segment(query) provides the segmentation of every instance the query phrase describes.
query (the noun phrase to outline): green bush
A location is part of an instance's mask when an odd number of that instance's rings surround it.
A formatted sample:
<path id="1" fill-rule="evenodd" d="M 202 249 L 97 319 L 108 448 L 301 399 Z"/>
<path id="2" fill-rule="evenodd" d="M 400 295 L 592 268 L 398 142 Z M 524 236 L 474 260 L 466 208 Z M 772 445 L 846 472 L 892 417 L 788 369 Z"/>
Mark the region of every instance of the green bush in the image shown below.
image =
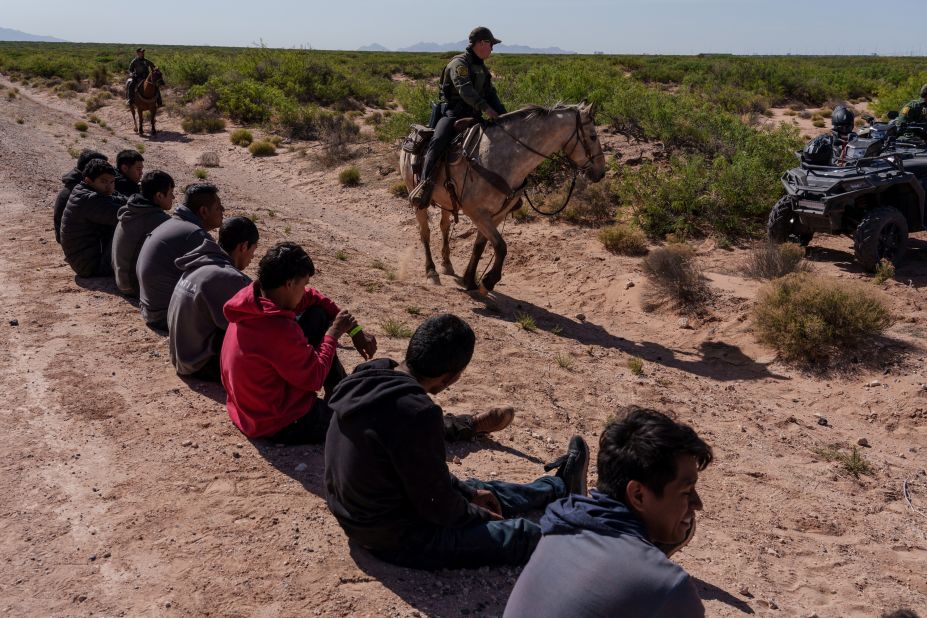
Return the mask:
<path id="1" fill-rule="evenodd" d="M 230 140 L 232 144 L 244 147 L 249 146 L 253 141 L 253 135 L 248 129 L 240 128 L 233 131 L 230 135 Z"/>
<path id="2" fill-rule="evenodd" d="M 342 186 L 353 187 L 360 185 L 360 170 L 355 166 L 350 166 L 340 171 L 338 178 Z"/>
<path id="3" fill-rule="evenodd" d="M 607 250 L 613 253 L 624 255 L 637 256 L 644 255 L 648 252 L 647 241 L 645 236 L 640 229 L 631 225 L 622 223 L 618 223 L 604 228 L 599 232 L 599 238 Z"/>
<path id="4" fill-rule="evenodd" d="M 87 123 L 87 122 L 82 121 L 78 121 L 74 123 L 74 128 L 80 132 L 85 132 L 87 131 L 89 127 Z"/>
<path id="5" fill-rule="evenodd" d="M 271 156 L 276 154 L 276 146 L 271 142 L 267 140 L 258 140 L 250 144 L 248 151 L 255 157 Z"/>
<path id="6" fill-rule="evenodd" d="M 754 321 L 757 338 L 762 342 L 776 349 L 783 359 L 805 363 L 819 363 L 837 355 L 845 354 L 871 342 L 890 326 L 893 320 L 888 310 L 876 294 L 861 285 L 818 277 L 805 273 L 796 273 L 773 281 L 760 291 L 754 311 Z"/>

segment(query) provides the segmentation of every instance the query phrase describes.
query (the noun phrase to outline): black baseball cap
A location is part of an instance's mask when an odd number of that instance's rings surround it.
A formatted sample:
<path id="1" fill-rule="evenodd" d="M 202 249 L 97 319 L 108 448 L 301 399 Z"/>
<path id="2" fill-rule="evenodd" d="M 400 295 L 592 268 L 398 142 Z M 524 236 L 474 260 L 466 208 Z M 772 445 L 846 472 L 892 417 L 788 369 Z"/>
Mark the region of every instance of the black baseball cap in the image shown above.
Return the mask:
<path id="1" fill-rule="evenodd" d="M 481 26 L 473 29 L 469 35 L 469 41 L 471 45 L 479 41 L 485 40 L 490 41 L 494 46 L 503 42 L 495 38 L 490 30 L 486 27 Z"/>

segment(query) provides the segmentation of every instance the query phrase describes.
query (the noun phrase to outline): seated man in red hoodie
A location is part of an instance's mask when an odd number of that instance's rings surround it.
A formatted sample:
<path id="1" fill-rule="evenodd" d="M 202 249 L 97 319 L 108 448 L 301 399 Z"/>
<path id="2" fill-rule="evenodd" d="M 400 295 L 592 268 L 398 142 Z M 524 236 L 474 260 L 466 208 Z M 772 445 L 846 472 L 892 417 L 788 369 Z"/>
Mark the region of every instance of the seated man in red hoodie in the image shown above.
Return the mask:
<path id="1" fill-rule="evenodd" d="M 377 350 L 376 339 L 359 328 L 355 319 L 318 291 L 306 287 L 315 270 L 311 259 L 298 244 L 285 242 L 272 247 L 260 261 L 257 280 L 243 288 L 225 304 L 224 314 L 229 323 L 220 354 L 221 380 L 227 392 L 227 411 L 234 424 L 249 438 L 269 438 L 285 444 L 322 443 L 333 413 L 325 400 L 318 399 L 317 392 L 324 387 L 327 398 L 346 373 L 336 355 L 337 338 L 348 332 L 355 347 L 365 360 L 371 359 Z M 444 415 L 444 435 L 447 440 L 459 440 L 503 429 L 510 424 L 514 416 L 513 408 L 497 408 L 474 415 Z"/>
<path id="2" fill-rule="evenodd" d="M 364 359 L 372 358 L 377 348 L 376 339 L 357 327 L 357 322 L 348 311 L 341 310 L 334 302 L 315 289 L 306 287 L 315 270 L 313 262 L 303 249 L 295 243 L 284 242 L 272 247 L 260 261 L 257 280 L 243 288 L 226 303 L 223 312 L 229 323 L 220 354 L 221 380 L 227 392 L 227 411 L 233 423 L 249 438 L 269 438 L 287 444 L 318 443 L 323 442 L 332 412 L 316 395 L 323 386 L 328 395 L 345 373 L 336 356 L 337 339 L 349 331 L 355 347 Z"/>

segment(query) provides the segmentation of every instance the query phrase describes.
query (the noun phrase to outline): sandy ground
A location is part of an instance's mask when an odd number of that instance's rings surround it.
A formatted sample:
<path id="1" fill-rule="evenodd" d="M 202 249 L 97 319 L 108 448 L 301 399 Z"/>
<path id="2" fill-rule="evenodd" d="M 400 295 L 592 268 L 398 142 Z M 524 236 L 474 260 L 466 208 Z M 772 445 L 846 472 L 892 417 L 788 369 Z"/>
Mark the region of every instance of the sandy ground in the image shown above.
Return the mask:
<path id="1" fill-rule="evenodd" d="M 134 306 L 115 294 L 113 284 L 74 278 L 53 239 L 50 207 L 62 174 L 74 164 L 66 148 L 94 146 L 110 153 L 143 141 L 147 168 L 164 168 L 186 185 L 202 152 L 216 151 L 222 162 L 208 177 L 219 185 L 229 214 L 257 214 L 262 246 L 287 238 L 305 245 L 319 268 L 314 284 L 353 312 L 380 339 L 381 355 L 400 357 L 406 341 L 388 338 L 380 325 L 389 317 L 413 324 L 433 312 L 452 311 L 470 321 L 479 336 L 474 363 L 457 385 L 437 398 L 450 412 L 512 402 L 519 411 L 514 424 L 494 439 L 449 447 L 450 466 L 455 475 L 527 481 L 541 474 L 541 463 L 559 454 L 572 433 L 582 433 L 594 447 L 602 425 L 620 404 L 636 403 L 675 411 L 713 445 L 717 459 L 699 482 L 705 505 L 696 539 L 677 557 L 696 579 L 710 616 L 873 616 L 900 606 L 927 609 L 927 370 L 923 367 L 927 246 L 920 234 L 908 261 L 884 287 L 886 300 L 898 316 L 881 355 L 823 379 L 776 362 L 772 352 L 755 344 L 748 318 L 757 285 L 738 274 L 745 250 L 719 250 L 709 241 L 698 250 L 718 295 L 707 315 L 684 322 L 670 312 L 643 313 L 640 261 L 606 253 L 591 230 L 545 221 L 506 225 L 510 261 L 490 303 L 467 295 L 447 276 L 438 287 L 426 285 L 413 215 L 405 202 L 387 193 L 396 176 L 393 150 L 375 143 L 358 161 L 364 184 L 343 190 L 333 171 L 292 153 L 255 161 L 225 135 L 184 136 L 176 119 L 161 118 L 162 135 L 153 140 L 133 137 L 128 113 L 116 104 L 96 112 L 114 131 L 94 126 L 80 139 L 72 125 L 84 116 L 82 104 L 28 89 L 10 101 L 3 83 L 0 124 L 0 384 L 2 392 L 0 445 L 0 611 L 11 616 L 83 616 L 500 615 L 518 569 L 425 573 L 391 567 L 351 548 L 323 502 L 321 447 L 285 448 L 244 439 L 226 418 L 222 388 L 177 379 L 169 364 L 166 340 L 145 328 Z M 816 272 L 848 280 L 866 279 L 852 264 L 848 238 L 820 238 L 811 252 Z M 857 480 L 813 452 L 818 447 L 855 444 L 862 437 L 871 445 L 860 450 L 876 471 Z M 517 328 L 515 312 L 532 314 L 541 330 L 531 333 Z M 469 239 L 454 242 L 457 269 L 464 267 Z M 644 375 L 634 377 L 626 365 L 631 355 L 644 359 Z M 359 361 L 352 349 L 340 350 L 347 367 Z M 901 491 L 906 478 L 917 514 Z"/>

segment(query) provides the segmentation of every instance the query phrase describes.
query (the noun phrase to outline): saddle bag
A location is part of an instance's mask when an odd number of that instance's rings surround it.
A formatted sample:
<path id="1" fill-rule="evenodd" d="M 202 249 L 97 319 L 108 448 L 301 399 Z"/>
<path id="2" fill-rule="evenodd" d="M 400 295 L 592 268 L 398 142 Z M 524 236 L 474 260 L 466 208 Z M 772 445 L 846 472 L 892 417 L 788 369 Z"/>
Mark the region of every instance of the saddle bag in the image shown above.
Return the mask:
<path id="1" fill-rule="evenodd" d="M 426 127 L 421 125 L 413 124 L 409 133 L 402 143 L 402 149 L 407 152 L 414 155 L 419 155 L 423 154 L 434 134 L 434 129 Z"/>

